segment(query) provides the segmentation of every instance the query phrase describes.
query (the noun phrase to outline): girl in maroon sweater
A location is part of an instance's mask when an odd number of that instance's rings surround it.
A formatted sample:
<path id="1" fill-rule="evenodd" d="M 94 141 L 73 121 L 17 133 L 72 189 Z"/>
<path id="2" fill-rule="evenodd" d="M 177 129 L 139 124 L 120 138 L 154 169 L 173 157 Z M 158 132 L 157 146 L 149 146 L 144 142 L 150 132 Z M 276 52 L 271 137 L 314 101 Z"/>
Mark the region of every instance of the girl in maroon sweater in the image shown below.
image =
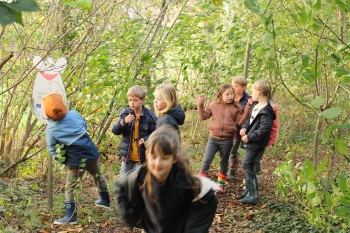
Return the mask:
<path id="1" fill-rule="evenodd" d="M 197 100 L 197 105 L 198 113 L 201 119 L 204 120 L 211 118 L 212 119 L 209 125 L 209 134 L 210 134 L 199 174 L 202 176 L 208 177 L 209 169 L 216 153 L 219 151 L 220 155 L 220 170 L 218 174 L 218 182 L 221 194 L 224 190 L 224 184 L 227 179 L 228 163 L 230 151 L 233 145 L 233 138 L 236 132 L 236 125 L 241 126 L 245 121 L 250 109 L 250 104 L 246 105 L 243 116 L 240 105 L 234 100 L 234 92 L 233 87 L 229 84 L 225 83 L 220 85 L 217 92 L 217 96 L 216 100 L 210 103 L 208 107 L 204 109 L 205 94 L 201 94 Z"/>

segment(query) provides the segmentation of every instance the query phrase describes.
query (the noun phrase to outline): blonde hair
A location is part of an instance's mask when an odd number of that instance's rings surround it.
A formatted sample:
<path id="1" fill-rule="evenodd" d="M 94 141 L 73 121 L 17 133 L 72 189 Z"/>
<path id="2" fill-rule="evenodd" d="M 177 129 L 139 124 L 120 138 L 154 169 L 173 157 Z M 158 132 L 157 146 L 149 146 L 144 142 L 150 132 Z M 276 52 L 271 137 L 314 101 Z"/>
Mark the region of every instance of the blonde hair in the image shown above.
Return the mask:
<path id="1" fill-rule="evenodd" d="M 164 101 L 166 103 L 166 107 L 158 112 L 160 113 L 158 114 L 163 115 L 171 109 L 175 107 L 179 104 L 177 97 L 175 88 L 170 84 L 161 84 L 156 87 L 155 91 L 158 91 L 163 102 Z"/>
<path id="2" fill-rule="evenodd" d="M 199 179 L 192 174 L 189 160 L 185 153 L 181 149 L 181 144 L 179 136 L 177 131 L 168 125 L 163 125 L 154 131 L 149 137 L 145 144 L 146 149 L 148 153 L 166 155 L 174 156 L 172 157 L 178 161 L 172 165 L 175 166 L 184 171 L 185 177 L 188 183 L 188 186 L 181 185 L 177 186 L 184 189 L 189 188 L 193 189 L 195 198 L 199 195 L 200 189 L 200 183 Z M 143 184 L 140 189 L 146 188 L 149 196 L 152 202 L 155 202 L 157 199 L 152 182 L 152 173 L 148 170 Z M 173 185 L 177 185 L 175 182 Z M 147 165 L 147 159 L 146 162 Z"/>
<path id="3" fill-rule="evenodd" d="M 145 89 L 140 86 L 131 86 L 133 87 L 129 88 L 126 95 L 128 96 L 126 97 L 133 96 L 140 98 L 141 100 L 145 98 L 147 93 L 146 93 Z"/>
<path id="4" fill-rule="evenodd" d="M 256 81 L 255 81 L 253 85 L 252 84 L 252 88 L 256 89 L 257 90 L 261 91 L 262 95 L 267 97 L 268 101 L 272 101 L 271 93 L 271 89 L 270 84 L 268 81 L 261 79 Z"/>
<path id="5" fill-rule="evenodd" d="M 248 81 L 247 80 L 245 77 L 241 76 L 237 76 L 232 79 L 232 84 L 235 83 L 236 83 L 242 86 L 242 87 L 247 86 Z"/>
<path id="6" fill-rule="evenodd" d="M 217 90 L 216 101 L 216 103 L 223 103 L 222 96 L 223 94 L 226 90 L 231 88 L 233 92 L 233 90 L 234 90 L 232 86 L 233 85 L 231 85 L 227 83 L 224 83 L 220 85 Z M 240 109 L 240 105 L 235 101 L 233 100 L 231 104 L 232 104 L 236 107 Z"/>

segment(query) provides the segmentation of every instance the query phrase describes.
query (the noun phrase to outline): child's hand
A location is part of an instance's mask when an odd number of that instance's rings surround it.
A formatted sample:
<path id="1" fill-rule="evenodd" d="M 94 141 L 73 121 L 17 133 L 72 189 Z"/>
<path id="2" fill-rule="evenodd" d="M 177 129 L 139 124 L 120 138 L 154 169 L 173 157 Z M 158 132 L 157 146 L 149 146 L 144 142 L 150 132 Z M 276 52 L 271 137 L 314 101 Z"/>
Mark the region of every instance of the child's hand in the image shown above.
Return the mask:
<path id="1" fill-rule="evenodd" d="M 248 99 L 248 103 L 250 106 L 253 102 L 253 99 L 251 98 Z"/>
<path id="2" fill-rule="evenodd" d="M 247 143 L 249 140 L 247 135 L 246 135 L 242 137 L 242 141 Z"/>
<path id="3" fill-rule="evenodd" d="M 138 146 L 142 146 L 140 145 L 144 144 L 144 138 L 141 138 L 138 143 Z"/>
<path id="4" fill-rule="evenodd" d="M 130 112 L 128 116 L 124 118 L 124 123 L 127 123 L 125 124 L 132 122 L 135 118 L 135 116 L 131 113 Z"/>
<path id="5" fill-rule="evenodd" d="M 203 105 L 205 100 L 205 94 L 200 94 L 197 99 L 197 104 Z"/>
<path id="6" fill-rule="evenodd" d="M 246 134 L 245 131 L 246 133 L 246 128 L 242 128 L 240 131 L 240 135 L 243 136 L 247 135 Z"/>

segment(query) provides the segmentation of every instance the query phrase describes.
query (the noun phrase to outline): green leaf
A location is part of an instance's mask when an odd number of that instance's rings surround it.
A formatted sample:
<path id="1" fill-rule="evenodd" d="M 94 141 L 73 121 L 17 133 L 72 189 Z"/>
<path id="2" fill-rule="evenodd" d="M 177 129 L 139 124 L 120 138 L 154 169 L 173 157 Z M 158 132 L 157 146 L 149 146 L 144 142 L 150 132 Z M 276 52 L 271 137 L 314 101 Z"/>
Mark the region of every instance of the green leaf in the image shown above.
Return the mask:
<path id="1" fill-rule="evenodd" d="M 319 166 L 318 166 L 316 170 L 316 174 L 317 174 L 325 170 L 324 168 L 325 168 L 328 163 L 328 158 L 326 158 L 326 160 L 325 158 Z"/>
<path id="2" fill-rule="evenodd" d="M 314 173 L 314 168 L 311 162 L 307 159 L 304 161 L 304 172 L 308 175 L 313 175 Z"/>
<path id="3" fill-rule="evenodd" d="M 269 44 L 273 42 L 273 34 L 270 32 L 266 32 L 262 37 L 262 43 L 265 44 Z"/>
<path id="4" fill-rule="evenodd" d="M 260 16 L 262 16 L 262 15 L 260 11 L 260 7 L 259 6 L 255 0 L 245 0 L 244 3 L 244 4 L 246 7 Z"/>
<path id="5" fill-rule="evenodd" d="M 15 22 L 23 26 L 24 26 L 22 19 L 22 13 L 19 11 L 18 11 L 15 13 L 16 17 Z"/>
<path id="6" fill-rule="evenodd" d="M 349 6 L 342 1 L 340 0 L 335 0 L 335 4 L 338 6 L 340 10 L 347 13 L 349 10 Z"/>
<path id="7" fill-rule="evenodd" d="M 349 71 L 342 66 L 336 66 L 336 71 L 339 76 L 341 76 L 349 74 Z"/>
<path id="8" fill-rule="evenodd" d="M 331 56 L 336 62 L 336 63 L 340 63 L 341 59 L 340 55 L 337 53 L 332 53 Z"/>
<path id="9" fill-rule="evenodd" d="M 350 199 L 348 197 L 344 196 L 343 196 L 339 199 L 339 203 L 344 206 L 347 206 L 349 209 L 350 205 Z"/>
<path id="10" fill-rule="evenodd" d="M 331 196 L 330 196 L 329 192 L 326 191 L 325 194 L 327 206 L 330 207 L 333 205 L 333 201 Z"/>
<path id="11" fill-rule="evenodd" d="M 33 12 L 40 11 L 40 9 L 36 2 L 33 0 L 19 0 L 17 1 L 12 3 L 6 4 L 7 7 L 13 10 L 20 11 L 29 12 Z"/>
<path id="12" fill-rule="evenodd" d="M 91 0 L 77 0 L 75 1 L 66 1 L 66 4 L 71 7 L 73 8 L 78 6 L 79 7 L 83 9 L 90 9 L 92 7 Z"/>
<path id="13" fill-rule="evenodd" d="M 303 54 L 301 55 L 302 63 L 303 68 L 304 67 L 308 67 L 309 65 L 309 57 L 307 55 Z"/>
<path id="14" fill-rule="evenodd" d="M 348 217 L 350 214 L 350 208 L 342 206 L 339 206 L 336 210 L 335 212 L 341 217 Z"/>
<path id="15" fill-rule="evenodd" d="M 326 99 L 320 96 L 319 96 L 317 97 L 311 102 L 311 106 L 314 108 L 319 108 L 324 102 L 325 100 Z"/>
<path id="16" fill-rule="evenodd" d="M 321 198 L 320 197 L 316 195 L 313 199 L 312 197 L 311 203 L 313 207 L 316 206 L 320 205 L 321 203 Z"/>
<path id="17" fill-rule="evenodd" d="M 338 138 L 335 142 L 336 149 L 340 152 L 338 153 L 340 153 L 344 155 L 346 155 L 348 150 L 347 145 L 343 140 L 339 139 Z"/>
<path id="18" fill-rule="evenodd" d="M 150 57 L 150 53 L 148 52 L 144 53 L 141 55 L 141 61 L 147 61 Z"/>
<path id="19" fill-rule="evenodd" d="M 16 18 L 16 16 L 15 12 L 6 7 L 5 5 L 9 5 L 10 4 L 6 4 L 2 3 L 4 4 L 0 4 L 0 16 L 1 14 L 0 20 L 0 24 L 4 26 L 11 23 L 15 22 Z"/>
<path id="20" fill-rule="evenodd" d="M 317 1 L 313 3 L 314 9 L 318 9 L 317 10 L 321 9 L 321 0 L 315 0 Z"/>
<path id="21" fill-rule="evenodd" d="M 310 194 L 315 192 L 316 190 L 315 184 L 312 182 L 308 181 L 307 189 L 307 193 Z"/>
<path id="22" fill-rule="evenodd" d="M 338 178 L 338 187 L 340 188 L 341 192 L 346 192 L 347 190 L 347 186 L 346 179 L 343 175 L 339 175 Z"/>
<path id="23" fill-rule="evenodd" d="M 320 114 L 324 115 L 322 116 L 327 119 L 331 119 L 336 117 L 340 114 L 341 110 L 341 108 L 339 107 L 333 107 L 335 108 L 330 108 L 325 110 Z"/>

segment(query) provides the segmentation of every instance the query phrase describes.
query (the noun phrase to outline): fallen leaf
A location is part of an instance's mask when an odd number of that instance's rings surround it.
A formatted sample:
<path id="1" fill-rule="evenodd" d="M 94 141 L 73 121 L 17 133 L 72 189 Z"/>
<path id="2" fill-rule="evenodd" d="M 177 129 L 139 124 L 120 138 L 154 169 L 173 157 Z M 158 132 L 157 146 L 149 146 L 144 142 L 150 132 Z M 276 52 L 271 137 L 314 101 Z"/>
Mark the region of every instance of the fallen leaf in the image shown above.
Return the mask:
<path id="1" fill-rule="evenodd" d="M 252 217 L 256 214 L 250 213 L 248 213 L 244 215 L 244 219 L 247 219 Z"/>
<path id="2" fill-rule="evenodd" d="M 37 232 L 39 233 L 51 233 L 51 231 L 44 229 L 42 229 Z"/>
<path id="3" fill-rule="evenodd" d="M 102 227 L 105 228 L 109 225 L 110 225 L 110 222 L 105 222 Z"/>
<path id="4" fill-rule="evenodd" d="M 265 204 L 260 207 L 261 209 L 265 209 L 267 205 L 268 204 Z"/>
<path id="5" fill-rule="evenodd" d="M 229 206 L 232 208 L 236 208 L 237 206 L 237 204 L 233 202 L 229 202 Z"/>

